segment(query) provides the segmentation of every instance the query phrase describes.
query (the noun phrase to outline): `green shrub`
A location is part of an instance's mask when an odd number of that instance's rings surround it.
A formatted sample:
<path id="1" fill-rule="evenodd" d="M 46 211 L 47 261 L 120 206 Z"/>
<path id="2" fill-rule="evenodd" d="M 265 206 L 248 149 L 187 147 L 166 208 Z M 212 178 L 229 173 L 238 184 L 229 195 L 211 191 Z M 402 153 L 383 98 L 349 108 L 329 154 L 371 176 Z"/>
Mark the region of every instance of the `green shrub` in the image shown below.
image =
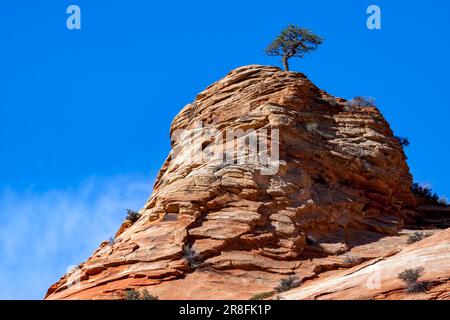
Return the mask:
<path id="1" fill-rule="evenodd" d="M 409 139 L 405 137 L 396 136 L 394 137 L 402 147 L 406 147 L 410 145 Z"/>
<path id="2" fill-rule="evenodd" d="M 419 185 L 418 183 L 414 183 L 411 188 L 411 191 L 426 204 L 440 206 L 448 206 L 448 205 L 445 200 L 446 199 L 441 198 L 429 188 L 424 186 Z"/>
<path id="3" fill-rule="evenodd" d="M 127 214 L 126 219 L 134 223 L 135 222 L 140 218 L 140 216 L 139 212 L 135 211 L 131 209 L 127 209 Z"/>
<path id="4" fill-rule="evenodd" d="M 256 294 L 249 299 L 250 300 L 263 300 L 269 298 L 273 296 L 274 292 L 264 292 Z"/>
<path id="5" fill-rule="evenodd" d="M 140 294 L 137 290 L 131 289 L 130 289 L 126 291 L 125 295 L 125 299 L 128 300 L 140 300 Z"/>
<path id="6" fill-rule="evenodd" d="M 433 193 L 431 189 L 427 187 L 419 185 L 418 183 L 414 183 L 412 186 L 411 191 L 418 196 L 422 198 L 431 202 L 436 202 L 439 200 L 439 196 L 435 193 Z"/>
<path id="7" fill-rule="evenodd" d="M 150 294 L 147 290 L 148 289 L 144 289 L 142 292 L 141 296 L 141 300 L 159 300 L 158 296 Z"/>
<path id="8" fill-rule="evenodd" d="M 298 278 L 294 276 L 289 276 L 291 277 L 285 278 L 280 280 L 280 284 L 275 288 L 275 291 L 278 293 L 284 292 L 294 288 L 298 287 L 300 283 Z"/>
<path id="9" fill-rule="evenodd" d="M 141 293 L 138 291 L 134 289 L 130 289 L 126 291 L 125 298 L 127 300 L 158 300 L 158 297 L 154 295 L 151 295 L 145 288 Z"/>
<path id="10" fill-rule="evenodd" d="M 195 269 L 198 268 L 201 262 L 200 258 L 197 252 L 194 251 L 190 245 L 187 244 L 183 246 L 183 258 L 187 261 L 189 266 L 191 269 Z"/>
<path id="11" fill-rule="evenodd" d="M 422 281 L 420 282 L 412 283 L 408 283 L 407 286 L 407 292 L 410 293 L 416 293 L 425 292 L 428 290 L 429 284 L 430 283 Z"/>
<path id="12" fill-rule="evenodd" d="M 406 283 L 407 288 L 407 292 L 410 293 L 426 292 L 428 290 L 429 284 L 428 282 L 420 281 L 419 280 L 419 279 L 422 275 L 424 271 L 424 267 L 416 267 L 418 268 L 414 268 L 406 269 L 398 275 L 398 278 L 402 280 Z"/>
<path id="13" fill-rule="evenodd" d="M 344 263 L 351 266 L 356 265 L 362 262 L 362 258 L 356 255 L 350 254 L 346 254 L 345 256 Z"/>
<path id="14" fill-rule="evenodd" d="M 402 272 L 399 274 L 398 278 L 406 282 L 417 282 L 418 280 L 422 275 L 424 271 L 424 268 L 422 267 L 418 267 L 416 268 L 412 268 L 406 269 Z"/>
<path id="15" fill-rule="evenodd" d="M 431 236 L 433 234 L 429 233 L 419 232 L 414 232 L 414 233 L 409 235 L 407 242 L 409 244 L 414 243 L 421 240 Z"/>
<path id="16" fill-rule="evenodd" d="M 375 99 L 371 97 L 367 97 L 357 96 L 347 102 L 348 107 L 349 106 L 353 106 L 368 107 L 376 106 L 375 101 Z"/>
<path id="17" fill-rule="evenodd" d="M 323 40 L 320 36 L 315 35 L 311 30 L 293 25 L 289 25 L 281 31 L 280 35 L 266 48 L 265 52 L 270 56 L 281 56 L 284 67 L 286 71 L 289 71 L 289 64 L 288 60 L 293 57 L 303 58 L 308 53 L 316 50 L 319 45 L 322 44 Z"/>

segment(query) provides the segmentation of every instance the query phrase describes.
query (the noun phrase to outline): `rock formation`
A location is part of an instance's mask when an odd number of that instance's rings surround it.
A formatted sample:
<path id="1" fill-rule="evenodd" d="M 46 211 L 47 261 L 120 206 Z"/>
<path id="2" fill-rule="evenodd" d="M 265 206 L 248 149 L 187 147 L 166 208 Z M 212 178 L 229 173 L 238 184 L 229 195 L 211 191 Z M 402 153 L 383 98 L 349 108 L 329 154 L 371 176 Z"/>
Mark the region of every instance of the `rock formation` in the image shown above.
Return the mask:
<path id="1" fill-rule="evenodd" d="M 450 228 L 436 233 L 430 237 L 418 242 L 408 245 L 401 241 L 399 236 L 396 241 L 390 240 L 391 245 L 397 242 L 394 246 L 388 249 L 380 256 L 346 270 L 342 270 L 328 274 L 324 273 L 320 278 L 309 282 L 302 286 L 285 293 L 280 294 L 280 298 L 297 300 L 312 299 L 381 299 L 385 300 L 420 299 L 446 300 L 450 299 L 450 255 Z M 404 270 L 413 267 L 424 267 L 424 273 L 420 280 L 428 282 L 428 292 L 419 292 L 415 294 L 405 294 L 405 283 L 397 277 Z M 377 246 L 383 248 L 382 244 L 378 242 Z M 370 245 L 375 248 L 375 243 Z M 363 248 L 358 248 L 361 253 Z"/>
<path id="2" fill-rule="evenodd" d="M 283 278 L 294 275 L 303 281 L 314 279 L 327 270 L 350 267 L 343 257 L 347 252 L 396 235 L 417 204 L 410 191 L 412 180 L 402 147 L 377 107 L 352 105 L 319 89 L 301 73 L 286 72 L 274 67 L 252 65 L 236 69 L 202 92 L 175 117 L 171 126 L 172 150 L 159 172 L 152 194 L 136 222 L 125 221 L 112 242 L 104 242 L 85 263 L 66 275 L 48 290 L 46 299 L 123 299 L 126 289 L 146 290 L 162 299 L 247 299 L 257 293 L 273 290 Z M 258 149 L 254 154 L 261 155 L 265 150 L 269 156 L 247 161 L 253 151 L 245 143 L 255 133 L 259 136 L 267 132 L 266 150 Z M 227 139 L 225 132 L 244 132 L 235 139 Z M 290 298 L 313 296 L 300 292 L 285 297 Z M 220 160 L 231 154 L 239 155 L 227 162 Z M 239 142 L 244 142 L 244 154 L 239 152 Z M 377 254 L 363 257 L 364 261 L 376 258 Z M 200 152 L 202 161 L 192 161 Z M 218 144 L 217 135 L 225 137 Z"/>

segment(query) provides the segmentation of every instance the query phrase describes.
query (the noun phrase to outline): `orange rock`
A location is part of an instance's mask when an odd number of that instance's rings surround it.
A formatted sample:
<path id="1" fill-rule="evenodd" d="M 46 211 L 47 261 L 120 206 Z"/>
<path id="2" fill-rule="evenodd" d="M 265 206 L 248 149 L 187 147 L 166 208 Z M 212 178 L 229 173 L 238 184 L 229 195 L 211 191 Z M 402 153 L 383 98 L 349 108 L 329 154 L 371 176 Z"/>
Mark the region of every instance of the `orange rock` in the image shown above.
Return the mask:
<path id="1" fill-rule="evenodd" d="M 139 220 L 133 224 L 123 224 L 113 243 L 101 246 L 76 273 L 67 275 L 49 289 L 46 299 L 123 299 L 125 289 L 144 288 L 163 299 L 229 299 L 246 299 L 257 293 L 273 289 L 281 278 L 294 274 L 303 279 L 313 278 L 323 271 L 347 266 L 337 256 L 355 246 L 395 234 L 402 226 L 407 210 L 414 210 L 414 198 L 410 192 L 412 180 L 403 150 L 380 111 L 374 107 L 349 107 L 343 99 L 336 98 L 319 89 L 302 74 L 282 71 L 274 67 L 252 65 L 236 69 L 201 93 L 176 116 L 171 125 L 172 151 L 159 172 L 152 195 L 142 210 Z M 256 152 L 244 144 L 244 153 L 239 153 L 235 163 L 222 163 L 221 156 L 235 152 L 234 145 L 254 138 L 266 132 L 270 135 L 266 144 L 260 144 L 273 154 L 279 149 L 279 158 L 257 158 L 257 164 L 245 161 L 263 153 L 261 148 Z M 237 133 L 238 139 L 217 138 L 227 132 Z M 263 164 L 276 169 L 272 174 L 265 174 Z M 189 261 L 194 254 L 196 261 L 194 269 Z M 196 162 L 199 153 L 206 158 Z M 360 237 L 370 234 L 367 240 Z"/>
<path id="2" fill-rule="evenodd" d="M 430 237 L 413 244 L 404 247 L 396 253 L 392 251 L 389 255 L 374 259 L 344 271 L 335 272 L 329 275 L 325 273 L 321 278 L 307 282 L 300 287 L 279 295 L 281 299 L 397 299 L 449 299 L 450 295 L 450 229 L 446 229 Z M 429 283 L 429 287 L 426 292 L 418 293 L 408 293 L 404 282 L 397 277 L 404 269 L 422 267 L 424 271 L 419 281 L 425 281 Z"/>

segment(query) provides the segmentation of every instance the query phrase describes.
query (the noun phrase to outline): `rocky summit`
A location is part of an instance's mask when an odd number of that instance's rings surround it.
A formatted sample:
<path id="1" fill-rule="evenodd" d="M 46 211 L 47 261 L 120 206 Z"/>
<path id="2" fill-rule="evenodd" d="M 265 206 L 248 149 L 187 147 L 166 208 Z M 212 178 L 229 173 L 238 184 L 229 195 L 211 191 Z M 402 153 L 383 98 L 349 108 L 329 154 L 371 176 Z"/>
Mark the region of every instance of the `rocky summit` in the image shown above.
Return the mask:
<path id="1" fill-rule="evenodd" d="M 134 219 L 126 219 L 112 241 L 102 243 L 89 259 L 64 276 L 48 290 L 46 299 L 125 299 L 127 290 L 146 291 L 160 299 L 248 299 L 256 295 L 285 299 L 412 298 L 397 274 L 406 268 L 424 266 L 423 276 L 429 283 L 429 292 L 420 294 L 421 298 L 448 298 L 450 271 L 444 266 L 450 263 L 450 235 L 448 231 L 430 230 L 430 237 L 408 245 L 408 239 L 414 231 L 408 226 L 418 215 L 416 199 L 411 192 L 412 179 L 401 144 L 378 109 L 373 106 L 353 104 L 331 95 L 315 86 L 305 75 L 267 66 L 251 65 L 237 68 L 202 92 L 176 116 L 171 125 L 171 139 L 172 149 L 158 175 L 150 198 Z M 281 280 L 288 287 L 279 289 Z"/>

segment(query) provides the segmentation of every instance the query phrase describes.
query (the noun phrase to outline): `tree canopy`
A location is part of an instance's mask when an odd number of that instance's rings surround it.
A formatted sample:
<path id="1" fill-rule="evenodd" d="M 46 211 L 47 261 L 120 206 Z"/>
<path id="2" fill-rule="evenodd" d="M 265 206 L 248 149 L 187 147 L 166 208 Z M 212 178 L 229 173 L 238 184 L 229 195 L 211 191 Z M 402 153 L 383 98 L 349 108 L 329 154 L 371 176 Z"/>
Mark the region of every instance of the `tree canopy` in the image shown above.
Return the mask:
<path id="1" fill-rule="evenodd" d="M 312 51 L 316 50 L 319 45 L 323 43 L 323 40 L 320 36 L 313 34 L 311 30 L 293 25 L 290 25 L 281 31 L 279 36 L 266 48 L 265 52 L 270 56 L 281 56 L 284 67 L 286 71 L 289 71 L 289 67 L 288 60 L 293 57 L 303 58 L 307 54 Z"/>

